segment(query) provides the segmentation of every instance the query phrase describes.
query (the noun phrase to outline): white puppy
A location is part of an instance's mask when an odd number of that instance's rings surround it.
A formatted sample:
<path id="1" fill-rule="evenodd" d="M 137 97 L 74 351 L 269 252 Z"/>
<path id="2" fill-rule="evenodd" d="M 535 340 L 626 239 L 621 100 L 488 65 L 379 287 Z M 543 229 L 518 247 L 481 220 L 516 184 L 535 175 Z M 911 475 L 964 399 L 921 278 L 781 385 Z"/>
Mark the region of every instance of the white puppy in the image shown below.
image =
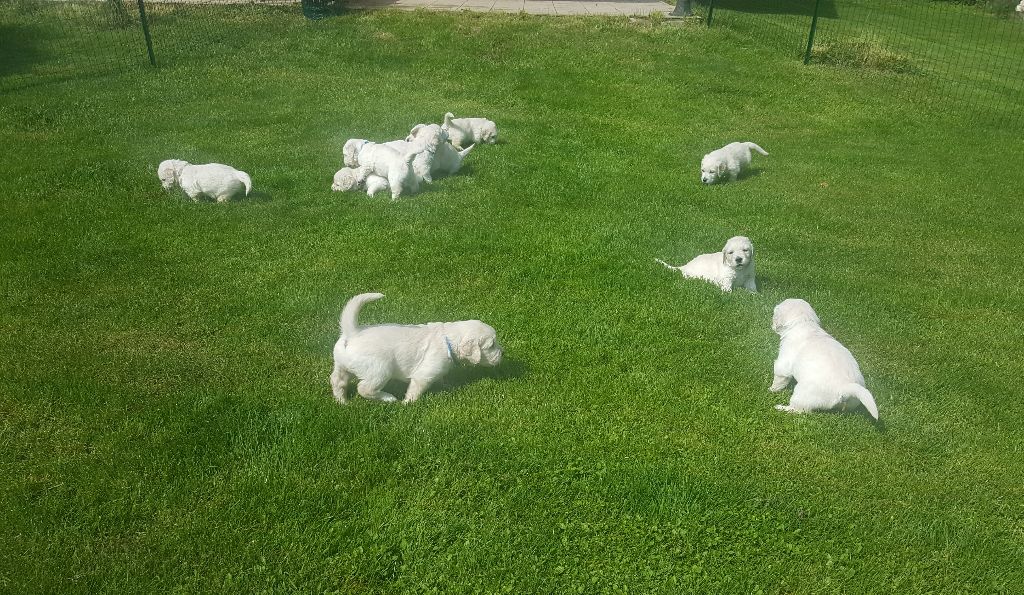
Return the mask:
<path id="1" fill-rule="evenodd" d="M 750 240 L 744 236 L 736 236 L 729 239 L 721 252 L 699 255 L 684 265 L 676 267 L 658 259 L 654 259 L 669 269 L 680 271 L 686 278 L 697 278 L 712 282 L 726 292 L 731 292 L 734 288 L 743 287 L 752 292 L 757 292 L 755 277 L 754 249 Z"/>
<path id="2" fill-rule="evenodd" d="M 204 196 L 220 202 L 225 202 L 238 195 L 248 196 L 251 189 L 251 180 L 248 174 L 226 165 L 214 163 L 199 165 L 194 165 L 182 160 L 164 160 L 158 167 L 158 176 L 164 189 L 169 190 L 178 185 L 191 199 L 197 201 Z"/>
<path id="3" fill-rule="evenodd" d="M 373 197 L 377 192 L 381 191 L 388 190 L 389 186 L 386 179 L 376 175 L 370 175 L 365 179 L 366 192 L 368 196 Z"/>
<path id="4" fill-rule="evenodd" d="M 774 379 L 769 391 L 774 392 L 783 391 L 793 380 L 797 382 L 788 405 L 775 405 L 778 410 L 794 412 L 805 412 L 845 407 L 853 401 L 860 402 L 877 421 L 879 413 L 872 395 L 864 386 L 864 379 L 851 352 L 821 328 L 819 319 L 812 307 L 803 299 L 788 299 L 775 306 L 771 328 L 781 337 L 778 357 L 774 364 Z"/>
<path id="5" fill-rule="evenodd" d="M 444 115 L 442 128 L 448 132 L 451 144 L 456 148 L 460 150 L 474 144 L 480 143 L 495 144 L 498 132 L 495 122 L 484 118 L 455 118 L 453 113 L 449 112 Z"/>
<path id="6" fill-rule="evenodd" d="M 388 189 L 388 183 L 386 179 L 374 174 L 368 175 L 362 183 L 358 181 L 359 171 L 356 169 L 346 167 L 339 170 L 335 174 L 332 185 L 332 190 L 340 192 L 356 189 L 365 184 L 367 195 L 372 197 L 379 191 Z"/>
<path id="7" fill-rule="evenodd" d="M 354 296 L 345 306 L 340 317 L 341 335 L 333 349 L 334 364 L 330 379 L 333 394 L 338 404 L 345 404 L 348 381 L 353 375 L 359 379 L 357 390 L 362 397 L 388 402 L 396 402 L 397 398 L 382 389 L 392 379 L 409 381 L 404 403 L 409 404 L 416 401 L 430 385 L 450 370 L 457 361 L 495 366 L 501 362 L 502 351 L 493 328 L 478 320 L 416 325 L 382 325 L 363 327 L 358 326 L 358 313 L 363 304 L 384 297 L 379 293 L 367 293 Z"/>
<path id="8" fill-rule="evenodd" d="M 701 163 L 701 181 L 706 184 L 712 184 L 726 177 L 731 181 L 735 181 L 743 169 L 751 163 L 751 148 L 764 156 L 769 154 L 754 142 L 733 142 L 704 156 Z"/>
<path id="9" fill-rule="evenodd" d="M 389 145 L 401 141 L 385 144 L 380 144 L 362 139 L 351 139 L 346 142 L 343 150 L 345 166 L 357 168 L 356 184 L 363 184 L 369 175 L 376 175 L 386 179 L 392 195 L 392 199 L 396 199 L 404 193 L 415 193 L 419 187 L 419 180 L 412 168 L 412 163 L 416 156 L 425 149 L 422 145 L 405 143 L 405 153 Z"/>
<path id="10" fill-rule="evenodd" d="M 357 188 L 360 184 L 357 180 L 358 176 L 358 170 L 350 167 L 344 167 L 338 170 L 334 176 L 332 186 L 332 191 L 343 192 Z"/>
<path id="11" fill-rule="evenodd" d="M 413 165 L 415 172 L 428 182 L 432 182 L 432 175 L 452 175 L 458 172 L 465 156 L 472 150 L 475 145 L 471 145 L 461 151 L 454 148 L 449 142 L 449 134 L 442 127 L 436 124 L 421 124 L 414 127 L 406 139 L 407 142 L 419 142 L 425 146 L 425 151 L 414 160 Z M 425 164 L 429 164 L 429 171 L 423 172 Z"/>

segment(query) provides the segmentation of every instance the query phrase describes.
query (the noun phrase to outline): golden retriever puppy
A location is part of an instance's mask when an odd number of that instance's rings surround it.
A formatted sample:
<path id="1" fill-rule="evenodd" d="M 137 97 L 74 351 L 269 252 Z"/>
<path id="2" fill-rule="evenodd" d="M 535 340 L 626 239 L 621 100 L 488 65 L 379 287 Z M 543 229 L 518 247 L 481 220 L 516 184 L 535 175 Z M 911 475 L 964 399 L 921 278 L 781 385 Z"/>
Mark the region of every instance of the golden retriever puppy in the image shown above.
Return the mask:
<path id="1" fill-rule="evenodd" d="M 746 236 L 736 236 L 729 239 L 720 252 L 699 255 L 683 266 L 673 266 L 659 259 L 654 260 L 670 269 L 680 271 L 684 277 L 702 279 L 713 283 L 726 292 L 730 292 L 735 288 L 741 287 L 753 292 L 757 291 L 755 278 L 754 249 L 751 241 Z"/>
<path id="2" fill-rule="evenodd" d="M 779 353 L 774 365 L 774 379 L 769 391 L 774 392 L 783 391 L 793 380 L 797 382 L 788 405 L 776 405 L 777 410 L 792 412 L 806 412 L 844 408 L 857 401 L 878 421 L 879 414 L 875 400 L 866 387 L 858 365 L 850 351 L 820 327 L 820 320 L 810 304 L 801 299 L 788 299 L 775 306 L 771 327 L 780 337 Z"/>
<path id="3" fill-rule="evenodd" d="M 358 378 L 357 392 L 365 398 L 394 403 L 398 399 L 382 389 L 392 379 L 409 381 L 404 404 L 414 403 L 431 384 L 443 376 L 458 362 L 480 365 L 497 366 L 502 360 L 502 351 L 493 328 L 478 320 L 407 325 L 388 324 L 365 327 L 358 326 L 358 314 L 363 304 L 384 297 L 381 293 L 364 293 L 351 298 L 343 309 L 340 319 L 341 334 L 333 349 L 334 366 L 330 378 L 333 395 L 339 404 L 346 404 L 347 384 L 352 377 Z"/>

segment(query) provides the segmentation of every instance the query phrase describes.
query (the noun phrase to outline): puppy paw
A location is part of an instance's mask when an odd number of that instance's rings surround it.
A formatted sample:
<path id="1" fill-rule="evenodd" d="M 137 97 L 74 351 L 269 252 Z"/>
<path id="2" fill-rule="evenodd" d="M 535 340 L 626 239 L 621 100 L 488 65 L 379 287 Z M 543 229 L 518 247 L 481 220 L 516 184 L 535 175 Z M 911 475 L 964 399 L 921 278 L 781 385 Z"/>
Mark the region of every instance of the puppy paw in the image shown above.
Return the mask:
<path id="1" fill-rule="evenodd" d="M 779 404 L 778 404 L 774 406 L 776 410 L 788 412 L 794 412 L 797 410 L 795 410 L 791 407 L 787 405 Z"/>

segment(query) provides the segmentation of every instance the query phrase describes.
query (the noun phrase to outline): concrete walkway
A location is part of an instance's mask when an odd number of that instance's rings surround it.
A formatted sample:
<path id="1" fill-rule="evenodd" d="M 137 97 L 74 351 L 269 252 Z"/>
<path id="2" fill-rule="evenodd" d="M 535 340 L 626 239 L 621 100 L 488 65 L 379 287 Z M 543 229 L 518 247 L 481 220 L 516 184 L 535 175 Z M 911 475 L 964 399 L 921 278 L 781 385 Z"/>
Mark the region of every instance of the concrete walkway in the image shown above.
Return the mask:
<path id="1" fill-rule="evenodd" d="M 414 10 L 418 8 L 442 11 L 458 11 L 524 13 L 542 15 L 559 15 L 647 16 L 654 12 L 660 12 L 667 15 L 675 6 L 656 0 L 605 0 L 601 1 L 571 0 L 351 0 L 346 6 L 353 9 L 366 9 L 393 8 L 405 10 Z"/>

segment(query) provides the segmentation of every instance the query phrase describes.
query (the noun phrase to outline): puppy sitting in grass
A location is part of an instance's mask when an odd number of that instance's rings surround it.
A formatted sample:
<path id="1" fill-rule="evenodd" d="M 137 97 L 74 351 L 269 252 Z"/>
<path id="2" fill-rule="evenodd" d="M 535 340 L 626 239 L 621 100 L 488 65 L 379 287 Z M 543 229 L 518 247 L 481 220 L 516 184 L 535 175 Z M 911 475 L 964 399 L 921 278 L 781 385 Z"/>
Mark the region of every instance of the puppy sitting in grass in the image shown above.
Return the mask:
<path id="1" fill-rule="evenodd" d="M 200 165 L 194 165 L 182 160 L 164 160 L 158 167 L 158 176 L 164 189 L 169 190 L 178 185 L 195 202 L 205 196 L 218 202 L 225 202 L 237 196 L 247 196 L 251 190 L 251 180 L 248 174 L 226 165 L 215 163 Z"/>
<path id="2" fill-rule="evenodd" d="M 721 252 L 699 255 L 686 264 L 678 267 L 669 264 L 659 259 L 654 260 L 670 269 L 680 271 L 684 277 L 702 279 L 713 283 L 726 292 L 730 292 L 735 288 L 741 287 L 753 292 L 757 291 L 755 278 L 754 249 L 750 239 L 744 236 L 736 236 L 729 239 Z"/>
<path id="3" fill-rule="evenodd" d="M 338 404 L 345 404 L 348 383 L 352 375 L 359 379 L 357 391 L 364 398 L 394 403 L 398 398 L 382 390 L 391 379 L 409 381 L 404 403 L 410 404 L 416 401 L 430 385 L 450 370 L 457 361 L 477 365 L 497 366 L 502 360 L 502 351 L 493 328 L 479 320 L 413 325 L 397 325 L 391 324 L 362 327 L 358 326 L 358 314 L 363 304 L 384 297 L 381 293 L 364 293 L 351 298 L 342 311 L 340 320 L 341 336 L 333 348 L 334 365 L 330 380 L 333 394 Z"/>
<path id="4" fill-rule="evenodd" d="M 712 184 L 725 178 L 735 181 L 743 170 L 751 163 L 752 158 L 751 153 L 752 149 L 761 154 L 767 156 L 767 152 L 755 143 L 751 142 L 733 142 L 704 156 L 701 163 L 701 179 L 704 184 Z"/>
<path id="5" fill-rule="evenodd" d="M 845 408 L 853 402 L 859 402 L 876 421 L 880 415 L 871 393 L 867 390 L 858 365 L 850 351 L 821 328 L 819 319 L 810 304 L 801 299 L 787 299 L 776 306 L 773 313 L 772 330 L 780 336 L 779 354 L 774 364 L 774 379 L 769 391 L 774 392 L 783 391 L 793 380 L 797 382 L 788 405 L 776 405 L 777 410 L 792 412 L 806 412 Z"/>

